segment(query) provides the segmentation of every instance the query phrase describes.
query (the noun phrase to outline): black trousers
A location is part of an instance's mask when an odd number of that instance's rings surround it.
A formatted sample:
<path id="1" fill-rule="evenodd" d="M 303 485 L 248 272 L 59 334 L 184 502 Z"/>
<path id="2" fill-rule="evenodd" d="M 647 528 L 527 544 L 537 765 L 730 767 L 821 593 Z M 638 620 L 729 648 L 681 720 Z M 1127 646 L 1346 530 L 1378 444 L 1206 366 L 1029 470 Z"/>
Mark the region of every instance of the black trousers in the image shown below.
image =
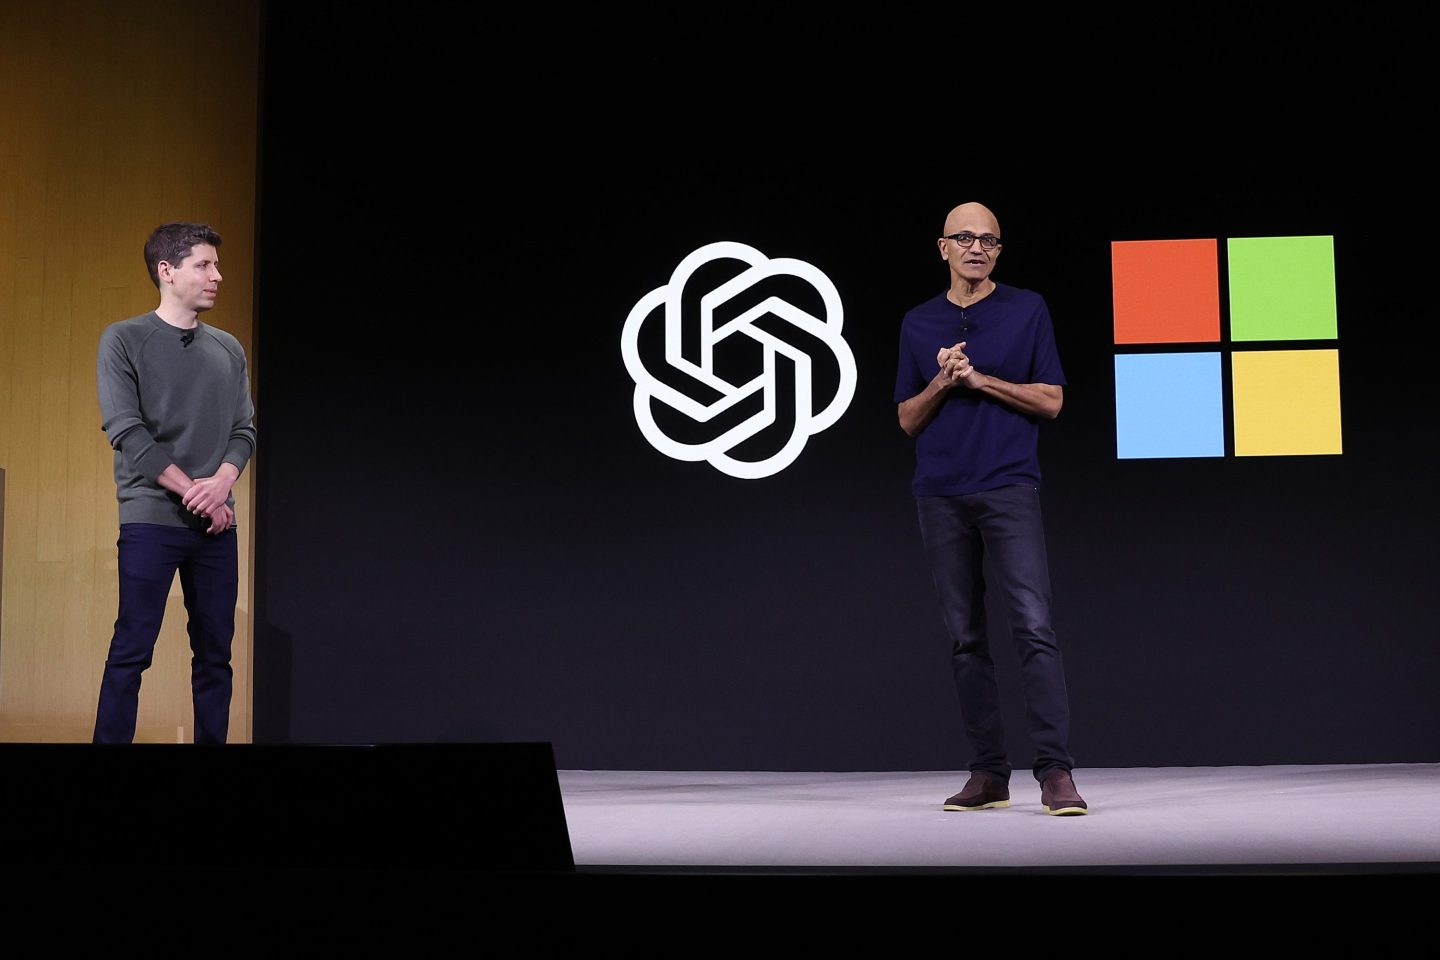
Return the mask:
<path id="1" fill-rule="evenodd" d="M 1029 485 L 1014 485 L 975 494 L 917 498 L 920 525 L 945 624 L 953 643 L 952 665 L 966 731 L 974 754 L 969 769 L 988 771 L 1008 779 L 1011 772 L 993 662 L 988 641 L 983 564 L 988 555 L 994 582 L 988 586 L 998 595 L 1018 655 L 1030 734 L 1037 749 L 1033 769 L 1037 781 L 1056 768 L 1070 769 L 1074 764 L 1068 751 L 1069 711 L 1062 658 L 1050 620 L 1051 592 L 1038 489 Z"/>
<path id="2" fill-rule="evenodd" d="M 119 611 L 102 679 L 94 738 L 95 743 L 130 743 L 134 738 L 142 673 L 151 663 L 171 584 L 179 572 L 188 619 L 188 631 L 192 653 L 192 685 L 196 743 L 222 743 L 226 742 L 232 686 L 231 649 L 238 589 L 238 542 L 235 527 L 215 536 L 200 530 L 146 523 L 122 523 L 118 543 Z"/>

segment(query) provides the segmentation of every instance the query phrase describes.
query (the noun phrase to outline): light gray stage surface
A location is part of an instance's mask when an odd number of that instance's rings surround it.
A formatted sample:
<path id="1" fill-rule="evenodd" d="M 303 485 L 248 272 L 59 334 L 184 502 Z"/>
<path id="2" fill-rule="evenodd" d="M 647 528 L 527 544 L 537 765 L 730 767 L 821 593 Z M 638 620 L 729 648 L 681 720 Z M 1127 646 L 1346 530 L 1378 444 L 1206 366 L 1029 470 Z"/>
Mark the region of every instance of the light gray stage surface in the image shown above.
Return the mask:
<path id="1" fill-rule="evenodd" d="M 1010 808 L 965 813 L 942 813 L 942 800 L 961 789 L 967 774 L 946 772 L 844 773 L 559 771 L 559 777 L 576 866 L 900 868 L 1058 868 L 1175 865 L 1326 864 L 1440 865 L 1440 764 L 1375 765 L 1188 768 L 1078 769 L 1074 777 L 1092 812 L 1084 817 L 1050 817 L 1041 812 L 1038 786 L 1027 771 L 1015 771 Z"/>

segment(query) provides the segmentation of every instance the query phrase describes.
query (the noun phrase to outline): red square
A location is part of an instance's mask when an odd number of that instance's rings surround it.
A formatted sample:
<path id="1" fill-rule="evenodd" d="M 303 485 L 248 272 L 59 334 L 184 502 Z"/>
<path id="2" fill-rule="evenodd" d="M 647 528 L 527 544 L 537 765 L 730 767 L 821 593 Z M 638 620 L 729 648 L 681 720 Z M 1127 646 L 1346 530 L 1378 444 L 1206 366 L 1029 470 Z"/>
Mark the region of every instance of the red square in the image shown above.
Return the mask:
<path id="1" fill-rule="evenodd" d="M 1217 239 L 1112 241 L 1112 266 L 1115 340 L 1116 344 L 1217 342 L 1221 339 Z"/>

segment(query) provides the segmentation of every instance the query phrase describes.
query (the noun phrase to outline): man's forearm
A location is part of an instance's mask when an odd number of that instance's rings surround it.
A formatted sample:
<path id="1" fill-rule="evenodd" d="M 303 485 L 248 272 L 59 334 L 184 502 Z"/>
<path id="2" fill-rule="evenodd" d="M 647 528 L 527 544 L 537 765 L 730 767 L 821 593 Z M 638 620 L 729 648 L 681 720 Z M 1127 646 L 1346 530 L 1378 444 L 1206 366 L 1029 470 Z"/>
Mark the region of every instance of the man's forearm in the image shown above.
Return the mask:
<path id="1" fill-rule="evenodd" d="M 190 479 L 181 468 L 172 463 L 162 471 L 157 480 L 160 486 L 182 497 L 194 486 L 194 481 Z"/>
<path id="2" fill-rule="evenodd" d="M 933 419 L 948 392 L 952 387 L 942 372 L 933 379 L 922 392 L 898 405 L 898 416 L 901 427 L 910 436 L 916 436 Z"/>
<path id="3" fill-rule="evenodd" d="M 1063 404 L 1063 389 L 1057 385 L 1040 383 L 1014 384 L 989 375 L 980 375 L 983 379 L 974 389 L 1000 400 L 1018 411 L 1030 415 L 1053 419 L 1058 415 Z"/>

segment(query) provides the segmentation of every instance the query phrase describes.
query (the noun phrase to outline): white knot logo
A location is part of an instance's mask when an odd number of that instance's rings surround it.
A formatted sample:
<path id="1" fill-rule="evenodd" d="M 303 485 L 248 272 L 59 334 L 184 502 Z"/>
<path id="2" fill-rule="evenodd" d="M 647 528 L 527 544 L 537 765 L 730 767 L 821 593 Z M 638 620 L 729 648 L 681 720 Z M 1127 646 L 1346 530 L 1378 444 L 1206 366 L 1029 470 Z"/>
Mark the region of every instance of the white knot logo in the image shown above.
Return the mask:
<path id="1" fill-rule="evenodd" d="M 856 368 L 851 350 L 841 335 L 843 311 L 835 286 L 821 271 L 808 263 L 790 258 L 769 259 L 757 249 L 735 242 L 718 242 L 696 249 L 676 267 L 668 283 L 646 294 L 629 312 L 622 335 L 622 352 L 626 368 L 636 384 L 633 405 L 638 427 L 651 445 L 670 458 L 687 461 L 706 461 L 727 475 L 748 480 L 770 476 L 790 465 L 799 455 L 809 437 L 832 426 L 847 409 L 855 390 Z M 794 423 L 788 440 L 779 451 L 761 461 L 739 460 L 729 454 L 734 447 L 777 422 L 777 353 L 793 362 L 795 373 Z M 833 353 L 840 379 L 833 397 L 819 412 L 812 411 L 812 358 L 804 350 L 758 327 L 755 322 L 768 314 L 783 319 L 823 343 Z M 763 392 L 763 409 L 714 438 L 700 443 L 684 443 L 671 438 L 655 423 L 651 399 L 660 401 L 697 423 L 706 423 L 758 392 Z M 664 359 L 671 367 L 718 392 L 721 397 L 708 404 L 694 400 L 653 376 L 639 357 L 638 340 L 643 324 L 661 304 L 664 308 Z M 820 296 L 825 311 L 823 320 L 779 297 L 771 296 L 717 327 L 714 320 L 717 308 L 763 281 L 776 276 L 794 276 L 810 284 Z M 696 270 L 717 259 L 740 260 L 749 267 L 701 297 L 699 311 L 699 364 L 682 357 L 682 337 L 686 331 L 681 302 L 685 286 Z M 763 349 L 762 372 L 743 383 L 734 383 L 714 373 L 714 347 L 735 333 L 754 339 Z"/>

